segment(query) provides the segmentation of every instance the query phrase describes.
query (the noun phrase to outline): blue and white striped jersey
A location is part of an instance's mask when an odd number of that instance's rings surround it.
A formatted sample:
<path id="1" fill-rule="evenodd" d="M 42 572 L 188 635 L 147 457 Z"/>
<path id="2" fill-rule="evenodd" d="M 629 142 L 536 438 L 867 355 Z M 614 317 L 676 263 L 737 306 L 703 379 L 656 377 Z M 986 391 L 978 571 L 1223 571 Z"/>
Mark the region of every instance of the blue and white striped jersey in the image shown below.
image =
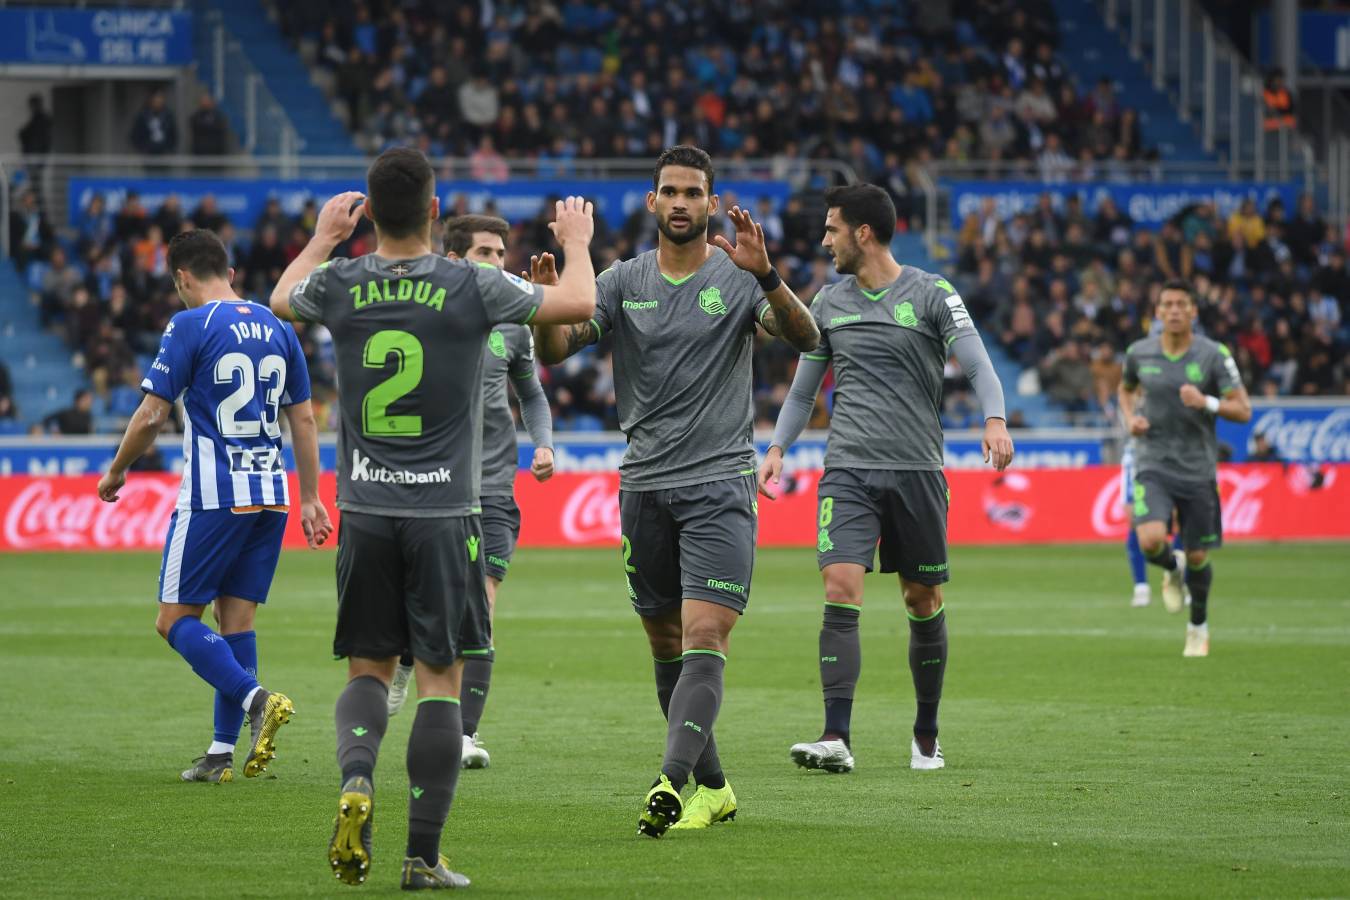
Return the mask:
<path id="1" fill-rule="evenodd" d="M 282 450 L 280 408 L 310 399 L 310 384 L 303 354 L 293 328 L 277 319 L 268 308 L 245 301 L 214 301 L 176 314 L 164 332 L 160 348 L 141 385 L 142 390 L 172 402 L 183 396 L 187 419 L 184 435 L 184 472 L 176 508 L 194 510 L 289 505 L 289 493 Z"/>

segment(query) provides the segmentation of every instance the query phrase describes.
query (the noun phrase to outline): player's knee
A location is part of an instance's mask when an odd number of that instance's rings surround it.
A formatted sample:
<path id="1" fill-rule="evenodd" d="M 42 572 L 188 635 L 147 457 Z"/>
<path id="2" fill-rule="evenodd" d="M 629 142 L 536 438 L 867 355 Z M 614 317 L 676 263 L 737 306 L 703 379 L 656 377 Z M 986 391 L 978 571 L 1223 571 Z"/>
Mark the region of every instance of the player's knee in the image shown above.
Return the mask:
<path id="1" fill-rule="evenodd" d="M 722 653 L 726 652 L 728 635 L 718 622 L 690 622 L 684 627 L 681 652 L 692 650 L 712 650 Z"/>
<path id="2" fill-rule="evenodd" d="M 1156 556 L 1164 547 L 1166 543 L 1166 534 L 1160 530 L 1156 531 L 1151 529 L 1139 531 L 1138 536 L 1141 551 L 1147 556 Z"/>
<path id="3" fill-rule="evenodd" d="M 902 595 L 907 608 L 910 614 L 922 618 L 934 615 L 942 605 L 942 596 L 941 585 L 927 585 L 907 581 L 902 583 Z"/>
<path id="4" fill-rule="evenodd" d="M 826 602 L 861 606 L 863 597 L 863 581 L 860 573 L 841 571 L 833 567 L 827 567 L 823 573 L 823 577 Z"/>
<path id="5" fill-rule="evenodd" d="M 1187 550 L 1186 554 L 1188 566 L 1192 568 L 1202 567 L 1207 559 L 1207 552 L 1203 550 Z"/>

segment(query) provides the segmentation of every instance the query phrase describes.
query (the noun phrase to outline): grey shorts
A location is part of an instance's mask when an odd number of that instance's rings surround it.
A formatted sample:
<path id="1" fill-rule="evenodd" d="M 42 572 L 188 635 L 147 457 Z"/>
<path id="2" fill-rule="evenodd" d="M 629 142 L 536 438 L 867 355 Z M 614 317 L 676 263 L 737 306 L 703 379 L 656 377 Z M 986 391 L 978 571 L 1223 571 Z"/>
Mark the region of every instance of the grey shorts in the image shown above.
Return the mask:
<path id="1" fill-rule="evenodd" d="M 519 507 L 512 496 L 483 496 L 481 500 L 482 522 L 486 575 L 500 582 L 504 580 L 512 560 L 520 530 L 521 518 Z"/>
<path id="2" fill-rule="evenodd" d="M 630 600 L 639 615 L 655 616 L 688 598 L 718 603 L 743 613 L 749 599 L 757 533 L 757 507 L 754 476 L 740 476 L 703 484 L 647 491 L 619 491 L 622 547 Z"/>
<path id="3" fill-rule="evenodd" d="M 1158 471 L 1143 471 L 1136 475 L 1133 490 L 1133 522 L 1136 527 L 1148 522 L 1162 522 L 1170 526 L 1174 509 L 1177 514 L 1184 548 L 1188 550 L 1207 550 L 1222 547 L 1222 514 L 1217 482 L 1213 480 L 1179 479 Z"/>
<path id="4" fill-rule="evenodd" d="M 345 511 L 341 516 L 337 557 L 338 612 L 333 655 L 383 659 L 410 651 L 414 657 L 432 665 L 449 665 L 465 652 L 492 647 L 485 584 L 485 560 L 479 517 L 397 518 Z"/>
<path id="5" fill-rule="evenodd" d="M 825 471 L 818 485 L 818 563 L 821 568 L 837 563 L 857 563 L 871 573 L 879 546 L 882 573 L 898 572 L 905 580 L 927 585 L 939 585 L 949 580 L 946 529 L 950 495 L 943 472 L 832 468 Z"/>

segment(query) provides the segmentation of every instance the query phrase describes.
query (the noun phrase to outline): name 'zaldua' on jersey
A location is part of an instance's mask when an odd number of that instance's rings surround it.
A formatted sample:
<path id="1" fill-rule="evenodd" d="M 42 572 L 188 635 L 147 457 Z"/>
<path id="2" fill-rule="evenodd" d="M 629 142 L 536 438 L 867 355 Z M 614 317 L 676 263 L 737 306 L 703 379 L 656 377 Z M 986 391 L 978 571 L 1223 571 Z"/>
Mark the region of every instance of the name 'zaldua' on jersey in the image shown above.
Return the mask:
<path id="1" fill-rule="evenodd" d="M 159 351 L 141 383 L 142 390 L 174 403 L 182 396 L 186 413 L 183 480 L 176 506 L 183 510 L 286 506 L 290 503 L 279 417 L 281 408 L 300 403 L 310 398 L 310 384 L 304 357 L 293 328 L 277 319 L 268 308 L 244 300 L 211 302 L 176 314 L 165 330 Z"/>
<path id="2" fill-rule="evenodd" d="M 1172 357 L 1163 350 L 1161 337 L 1154 335 L 1135 342 L 1127 349 L 1122 382 L 1128 391 L 1143 386 L 1143 397 L 1135 412 L 1149 421 L 1149 429 L 1135 441 L 1138 472 L 1162 471 L 1184 479 L 1213 480 L 1217 475 L 1218 443 L 1215 427 L 1216 415 L 1207 410 L 1187 407 L 1180 399 L 1180 387 L 1190 383 L 1206 395 L 1223 396 L 1242 386 L 1240 371 L 1227 346 L 1196 334 L 1189 348 L 1180 356 Z"/>
<path id="3" fill-rule="evenodd" d="M 905 470 L 941 470 L 944 460 L 941 412 L 943 373 L 950 346 L 960 336 L 977 332 L 958 292 L 941 276 L 905 265 L 894 283 L 875 292 L 864 291 L 853 275 L 820 289 L 810 309 L 823 337 L 818 348 L 803 357 L 832 362 L 836 384 L 825 463 L 826 468 Z"/>
<path id="4" fill-rule="evenodd" d="M 596 340 L 612 332 L 617 409 L 628 446 L 620 468 L 623 490 L 656 490 L 724 480 L 755 471 L 752 437 L 752 354 L 754 325 L 770 306 L 754 276 L 736 266 L 724 252 L 715 248 L 699 269 L 677 282 L 660 271 L 655 249 L 614 265 L 598 277 L 594 328 Z"/>
<path id="5" fill-rule="evenodd" d="M 481 477 L 484 345 L 495 323 L 529 323 L 542 296 L 540 288 L 498 268 L 433 255 L 397 260 L 372 254 L 355 259 L 335 259 L 317 268 L 291 292 L 291 306 L 297 318 L 324 323 L 333 335 L 336 350 L 340 417 L 338 455 L 338 506 L 343 510 L 404 518 L 462 516 L 478 513 Z"/>

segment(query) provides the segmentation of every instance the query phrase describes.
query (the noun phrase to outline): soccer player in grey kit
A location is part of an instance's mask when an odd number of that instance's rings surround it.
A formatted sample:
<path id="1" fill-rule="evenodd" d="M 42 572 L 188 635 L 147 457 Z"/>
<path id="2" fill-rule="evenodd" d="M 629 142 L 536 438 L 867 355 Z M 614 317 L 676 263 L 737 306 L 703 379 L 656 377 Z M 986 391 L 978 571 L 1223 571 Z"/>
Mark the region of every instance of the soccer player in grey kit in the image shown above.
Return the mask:
<path id="1" fill-rule="evenodd" d="M 459 775 L 463 731 L 459 696 L 466 653 L 491 647 L 480 500 L 484 354 L 496 323 L 581 322 L 594 311 L 595 280 L 588 247 L 594 229 L 591 205 L 574 196 L 558 203 L 553 230 L 568 259 L 558 284 L 544 288 L 498 269 L 440 257 L 431 250 L 431 227 L 439 212 L 433 168 L 420 151 L 394 147 L 377 158 L 367 174 L 368 196 L 351 191 L 332 198 L 320 213 L 314 237 L 283 274 L 270 299 L 280 317 L 324 323 L 332 332 L 337 360 L 340 409 L 337 505 L 342 511 L 337 560 L 338 608 L 333 653 L 348 660 L 348 680 L 334 710 L 342 788 L 328 856 L 335 877 L 352 885 L 365 882 L 371 867 L 374 770 L 388 722 L 387 693 L 401 652 L 412 649 L 419 699 L 408 740 L 408 843 L 402 869 L 403 889 L 437 889 L 468 886 L 468 878 L 451 870 L 439 844 Z M 335 247 L 348 238 L 363 213 L 376 225 L 377 249 L 360 259 L 328 259 Z"/>
<path id="2" fill-rule="evenodd" d="M 536 327 L 538 358 L 552 365 L 612 332 L 618 414 L 629 445 L 621 466 L 620 500 L 623 560 L 630 600 L 642 619 L 654 657 L 658 699 L 668 721 L 666 751 L 659 776 L 644 800 L 637 825 L 640 833 L 659 838 L 668 828 L 702 828 L 734 817 L 737 801 L 722 771 L 712 733 L 722 695 L 728 636 L 749 598 L 757 527 L 752 434 L 752 350 L 755 322 L 803 352 L 816 348 L 820 334 L 807 308 L 780 279 L 768 260 L 762 228 L 737 206 L 728 213 L 736 228 L 736 245 L 719 236 L 707 243 L 708 218 L 719 210 L 711 159 L 701 149 L 680 145 L 666 150 L 657 162 L 647 206 L 659 225 L 658 248 L 611 267 L 597 278 L 596 316 L 588 323 L 566 327 Z M 698 788 L 685 803 L 679 794 L 692 774 Z"/>
<path id="3" fill-rule="evenodd" d="M 1147 559 L 1164 570 L 1162 593 L 1165 607 L 1174 614 L 1183 608 L 1184 585 L 1192 598 L 1183 651 L 1185 657 L 1207 657 L 1209 650 L 1207 603 L 1214 574 L 1208 551 L 1222 546 L 1222 520 L 1217 484 L 1218 443 L 1215 430 L 1216 416 L 1245 423 L 1253 412 L 1237 366 L 1228 347 L 1192 332 L 1197 310 L 1189 284 L 1178 280 L 1165 283 L 1156 301 L 1162 332 L 1137 341 L 1128 347 L 1119 397 L 1122 418 L 1136 445 L 1137 473 L 1133 489 L 1133 518 L 1140 545 Z M 1176 510 L 1184 549 L 1172 549 L 1167 540 L 1167 529 Z"/>
<path id="4" fill-rule="evenodd" d="M 946 521 L 950 496 L 942 471 L 944 452 L 940 415 L 944 363 L 954 353 L 974 388 L 986 421 L 982 444 L 986 460 L 1002 471 L 1011 461 L 1014 449 L 1006 428 L 1003 391 L 978 334 L 958 292 L 943 277 L 897 263 L 888 249 L 896 220 L 894 205 L 883 188 L 862 184 L 828 190 L 824 244 L 845 279 L 821 289 L 810 308 L 823 336 L 819 348 L 803 354 L 759 474 L 759 490 L 773 500 L 785 453 L 804 428 L 829 365 L 835 366 L 836 388 L 824 472 L 818 487 L 818 562 L 824 580 L 825 606 L 819 642 L 826 725 L 819 740 L 792 745 L 790 756 L 800 766 L 836 772 L 853 771 L 850 724 L 854 692 L 862 665 L 858 631 L 865 573 L 872 570 L 879 543 L 882 572 L 898 572 L 910 623 L 909 661 L 917 699 L 910 764 L 913 769 L 940 769 L 945 764 L 938 741 L 938 710 L 947 660 L 947 632 L 941 585 L 948 580 Z"/>

